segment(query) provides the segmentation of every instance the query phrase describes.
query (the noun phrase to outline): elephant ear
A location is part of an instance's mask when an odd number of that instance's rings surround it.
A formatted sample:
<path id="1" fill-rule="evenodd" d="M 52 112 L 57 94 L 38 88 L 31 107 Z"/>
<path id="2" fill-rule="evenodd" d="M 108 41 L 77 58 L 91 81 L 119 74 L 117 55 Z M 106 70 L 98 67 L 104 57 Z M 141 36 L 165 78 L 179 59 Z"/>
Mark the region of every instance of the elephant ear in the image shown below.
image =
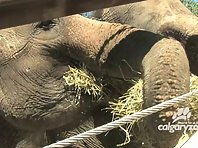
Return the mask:
<path id="1" fill-rule="evenodd" d="M 31 35 L 31 33 L 33 29 L 32 25 L 28 24 L 30 25 L 27 25 L 11 28 L 0 30 L 0 63 L 3 63 L 11 58 L 16 58 L 16 57 L 22 50 L 27 44 Z"/>

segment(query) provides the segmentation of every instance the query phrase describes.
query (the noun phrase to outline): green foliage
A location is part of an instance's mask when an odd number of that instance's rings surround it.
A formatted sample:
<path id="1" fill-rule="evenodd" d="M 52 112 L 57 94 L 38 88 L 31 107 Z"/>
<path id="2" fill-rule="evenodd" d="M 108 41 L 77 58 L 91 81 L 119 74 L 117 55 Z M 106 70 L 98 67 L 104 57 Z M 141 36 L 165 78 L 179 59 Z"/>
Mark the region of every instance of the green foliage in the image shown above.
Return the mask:
<path id="1" fill-rule="evenodd" d="M 182 3 L 193 13 L 197 16 L 198 16 L 198 2 L 194 2 L 193 0 L 181 0 Z"/>

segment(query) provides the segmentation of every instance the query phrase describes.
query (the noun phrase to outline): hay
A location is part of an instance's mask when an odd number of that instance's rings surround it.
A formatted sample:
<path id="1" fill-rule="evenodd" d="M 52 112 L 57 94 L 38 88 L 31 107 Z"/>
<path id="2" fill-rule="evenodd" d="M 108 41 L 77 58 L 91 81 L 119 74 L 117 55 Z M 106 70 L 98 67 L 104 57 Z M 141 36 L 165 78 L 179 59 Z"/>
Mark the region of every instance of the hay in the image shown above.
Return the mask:
<path id="1" fill-rule="evenodd" d="M 110 106 L 108 109 L 110 109 L 113 116 L 112 120 L 116 120 L 127 115 L 129 115 L 139 111 L 142 109 L 143 101 L 143 95 L 142 90 L 143 82 L 140 78 L 135 84 L 135 85 L 128 90 L 125 94 L 117 99 L 116 102 L 109 102 Z M 135 121 L 132 121 L 132 122 L 128 124 L 123 127 L 119 127 L 126 133 L 126 137 L 124 142 L 120 144 L 116 145 L 118 146 L 122 146 L 127 144 L 130 142 L 130 138 L 132 135 L 130 134 L 132 130 L 133 124 L 134 126 Z"/>
<path id="2" fill-rule="evenodd" d="M 102 84 L 97 84 L 97 81 L 93 75 L 86 70 L 86 68 L 82 68 L 80 69 L 69 67 L 69 70 L 65 73 L 63 77 L 67 86 L 72 87 L 76 92 L 76 101 L 75 99 L 76 105 L 77 105 L 82 94 L 87 94 L 93 96 L 93 98 L 101 98 L 102 96 Z M 121 118 L 127 115 L 129 115 L 142 110 L 143 100 L 143 94 L 142 90 L 143 86 L 143 80 L 139 79 L 135 84 L 135 85 L 128 90 L 124 95 L 120 97 L 114 102 L 109 102 L 109 107 L 105 109 L 111 110 L 112 115 L 112 120 L 116 120 Z M 120 128 L 125 132 L 126 136 L 124 143 L 118 144 L 118 146 L 122 146 L 125 145 L 130 142 L 131 137 L 133 133 L 132 134 L 132 130 L 134 123 L 137 121 L 134 121 Z M 197 106 L 198 101 L 197 97 L 193 97 L 190 101 L 190 105 L 192 106 L 193 112 L 192 121 L 194 121 L 198 119 L 198 104 Z M 190 91 L 197 89 L 198 89 L 198 77 L 194 75 L 191 75 L 190 82 Z M 192 133 L 189 133 L 182 136 L 179 141 L 177 147 L 189 139 L 189 138 Z"/>
<path id="3" fill-rule="evenodd" d="M 115 120 L 116 120 L 127 115 L 129 115 L 142 110 L 143 98 L 142 89 L 143 85 L 143 81 L 140 79 L 139 79 L 134 86 L 130 88 L 127 92 L 127 93 L 122 96 L 115 102 L 111 102 L 109 103 L 110 105 L 111 112 L 113 116 L 112 119 Z M 130 142 L 130 138 L 132 135 L 128 133 L 132 133 L 132 128 L 135 122 L 138 122 L 136 121 L 131 122 L 131 123 L 126 125 L 125 128 L 123 127 L 120 128 L 126 133 L 126 137 L 124 142 L 123 143 L 118 145 L 118 146 L 122 146 L 125 145 Z M 190 100 L 190 104 L 192 107 L 193 111 L 193 115 L 191 120 L 194 121 L 198 119 L 198 101 L 197 97 L 192 97 Z M 194 75 L 191 75 L 190 80 L 190 91 L 197 89 L 198 89 L 198 77 Z M 188 139 L 192 133 L 191 131 L 190 133 L 182 135 L 178 143 L 178 145 L 180 145 Z"/>
<path id="4" fill-rule="evenodd" d="M 97 82 L 94 76 L 85 69 L 87 68 L 76 69 L 78 68 L 73 68 L 69 66 L 69 69 L 63 76 L 66 85 L 73 88 L 76 92 L 76 96 L 75 105 L 78 105 L 78 103 L 80 99 L 82 94 L 88 94 L 93 96 L 93 98 L 101 98 L 102 94 L 102 84 L 97 84 Z M 136 82 L 134 86 L 129 89 L 125 94 L 117 99 L 117 102 L 109 102 L 110 105 L 108 109 L 109 111 L 110 109 L 113 116 L 113 120 L 115 120 L 130 114 L 132 114 L 141 110 L 142 109 L 143 99 L 142 88 L 143 82 L 141 79 Z M 132 127 L 135 122 L 135 121 L 129 124 L 128 123 L 126 127 L 120 127 L 126 134 L 126 139 L 124 143 L 117 146 L 121 146 L 126 144 L 130 142 L 130 136 L 132 136 L 128 133 L 131 133 Z"/>
<path id="5" fill-rule="evenodd" d="M 76 92 L 76 99 L 75 101 L 77 106 L 82 94 L 87 94 L 93 96 L 92 98 L 96 99 L 101 98 L 102 94 L 102 84 L 97 84 L 97 82 L 95 78 L 92 74 L 87 71 L 85 67 L 81 68 L 82 69 L 73 68 L 69 66 L 69 70 L 63 75 L 63 79 L 65 80 L 65 84 L 68 86 L 73 88 Z"/>
<path id="6" fill-rule="evenodd" d="M 194 118 L 191 120 L 196 121 L 198 118 L 198 100 L 197 96 L 193 96 L 195 97 L 191 97 L 190 104 L 193 110 L 193 114 L 192 118 Z M 190 80 L 190 91 L 192 91 L 198 89 L 198 77 L 192 74 Z"/>
<path id="7" fill-rule="evenodd" d="M 110 106 L 111 110 L 112 109 L 111 113 L 115 116 L 117 116 L 113 118 L 116 119 L 127 115 L 132 114 L 141 110 L 142 108 L 143 100 L 143 96 L 142 89 L 143 81 L 140 79 L 139 79 L 134 86 L 129 89 L 124 95 L 118 98 L 117 102 L 109 102 Z"/>

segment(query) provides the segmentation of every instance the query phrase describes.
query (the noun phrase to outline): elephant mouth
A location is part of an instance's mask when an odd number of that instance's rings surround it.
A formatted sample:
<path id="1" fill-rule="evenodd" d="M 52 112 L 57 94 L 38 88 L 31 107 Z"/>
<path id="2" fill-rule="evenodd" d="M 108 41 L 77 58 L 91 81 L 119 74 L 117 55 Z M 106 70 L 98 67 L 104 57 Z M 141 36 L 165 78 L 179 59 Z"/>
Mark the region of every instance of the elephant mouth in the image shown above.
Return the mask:
<path id="1" fill-rule="evenodd" d="M 189 50 L 193 51 L 193 54 L 197 53 L 198 55 L 198 35 L 193 35 L 189 37 L 186 44 L 186 48 Z"/>
<path id="2" fill-rule="evenodd" d="M 47 90 L 40 88 L 42 87 L 39 88 L 43 90 L 38 91 L 39 94 L 45 94 L 46 91 L 46 96 L 38 96 L 37 101 L 37 105 L 31 105 L 33 106 L 20 113 L 27 117 L 25 118 L 12 118 L 15 116 L 10 116 L 10 121 L 16 126 L 23 129 L 28 130 L 47 130 L 54 129 L 67 126 L 68 127 L 73 127 L 75 122 L 75 124 L 77 124 L 83 119 L 87 117 L 87 114 L 93 109 L 92 105 L 95 103 L 92 99 L 88 94 L 82 94 L 80 98 L 78 100 L 76 92 L 73 87 L 66 85 L 63 78 L 60 78 L 60 86 L 57 84 L 52 85 L 58 88 L 52 88 L 51 87 Z M 52 94 L 47 94 L 50 90 Z M 55 91 L 56 89 L 60 91 L 57 92 Z M 31 104 L 31 101 L 26 103 Z M 29 113 L 31 114 L 26 114 L 25 112 Z M 36 99 L 36 95 L 34 99 Z"/>
<path id="3" fill-rule="evenodd" d="M 188 58 L 190 63 L 190 67 L 192 71 L 192 73 L 195 73 L 193 74 L 198 75 L 198 71 L 197 67 L 198 61 L 198 35 L 193 35 L 189 37 L 186 43 L 186 46 L 185 47 Z"/>
<path id="4" fill-rule="evenodd" d="M 28 130 L 39 130 L 52 129 L 66 125 L 70 125 L 70 124 L 80 120 L 82 116 L 80 107 L 73 103 L 73 100 L 75 100 L 75 92 L 64 86 L 62 80 L 56 81 L 58 80 L 51 80 L 49 84 L 43 85 L 39 83 L 40 84 L 32 83 L 28 85 L 24 82 L 23 79 L 15 80 L 13 84 L 11 79 L 10 83 L 21 88 L 16 90 L 8 93 L 6 90 L 1 87 L 3 93 L 7 99 L 0 100 L 1 102 L 0 108 L 2 108 L 0 112 L 2 116 L 6 117 L 6 120 L 16 127 L 21 129 Z M 5 105 L 8 109 L 8 111 L 3 109 Z M 5 85 L 4 88 L 8 88 Z M 10 91 L 13 88 L 9 88 Z M 46 81 L 48 80 L 50 79 L 46 79 Z"/>

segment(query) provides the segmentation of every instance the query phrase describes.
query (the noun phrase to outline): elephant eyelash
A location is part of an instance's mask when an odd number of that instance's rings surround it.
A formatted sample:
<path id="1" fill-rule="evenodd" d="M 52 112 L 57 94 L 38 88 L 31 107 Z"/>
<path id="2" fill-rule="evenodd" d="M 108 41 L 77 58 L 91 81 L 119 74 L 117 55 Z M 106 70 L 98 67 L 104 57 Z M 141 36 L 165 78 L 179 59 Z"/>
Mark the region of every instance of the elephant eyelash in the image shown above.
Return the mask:
<path id="1" fill-rule="evenodd" d="M 43 21 L 37 24 L 36 27 L 37 28 L 39 28 L 45 31 L 47 31 L 54 27 L 56 24 L 57 23 L 53 20 L 45 20 L 47 21 Z"/>
<path id="2" fill-rule="evenodd" d="M 187 33 L 183 33 L 183 32 L 176 29 L 169 28 L 165 28 L 160 31 L 162 35 L 164 35 L 166 37 L 171 37 L 177 40 L 182 43 L 183 47 L 185 45 L 187 41 L 189 36 L 188 37 Z"/>

